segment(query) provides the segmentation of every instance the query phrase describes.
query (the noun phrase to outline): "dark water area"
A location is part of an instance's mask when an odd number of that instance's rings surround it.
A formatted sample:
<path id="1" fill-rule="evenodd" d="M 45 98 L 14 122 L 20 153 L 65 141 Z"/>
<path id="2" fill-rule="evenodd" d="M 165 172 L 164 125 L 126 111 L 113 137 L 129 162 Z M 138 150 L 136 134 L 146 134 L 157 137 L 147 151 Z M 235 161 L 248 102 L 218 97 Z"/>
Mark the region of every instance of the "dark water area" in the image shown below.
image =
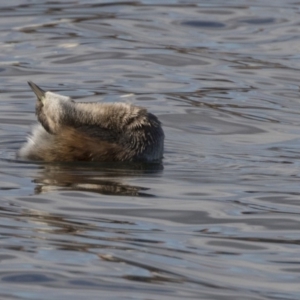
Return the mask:
<path id="1" fill-rule="evenodd" d="M 158 1 L 143 0 L 137 1 L 61 1 L 13 0 L 0 2 L 0 281 L 0 299 L 148 299 L 200 299 L 231 300 L 300 299 L 300 54 L 300 1 L 191 1 L 170 0 Z M 166 137 L 163 165 L 139 165 L 72 163 L 68 164 L 32 162 L 16 159 L 15 154 L 36 122 L 34 95 L 26 83 L 31 80 L 43 88 L 83 101 L 128 102 L 145 107 L 162 121 Z"/>

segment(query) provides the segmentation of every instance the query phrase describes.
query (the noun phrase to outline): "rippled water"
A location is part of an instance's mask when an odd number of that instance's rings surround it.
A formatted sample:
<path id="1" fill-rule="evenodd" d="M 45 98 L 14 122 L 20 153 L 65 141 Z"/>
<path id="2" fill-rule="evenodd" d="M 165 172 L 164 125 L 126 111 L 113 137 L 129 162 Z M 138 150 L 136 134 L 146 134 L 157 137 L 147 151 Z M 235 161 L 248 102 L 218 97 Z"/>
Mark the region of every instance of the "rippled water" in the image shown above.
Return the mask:
<path id="1" fill-rule="evenodd" d="M 0 3 L 0 94 L 0 299 L 199 299 L 300 299 L 300 96 L 299 85 L 300 55 L 299 3 L 292 1 L 195 1 L 190 0 L 138 1 L 63 1 L 13 0 Z M 146 107 L 163 121 L 167 147 L 162 169 L 141 165 L 82 164 L 46 164 L 16 160 L 15 154 L 36 120 L 34 112 L 35 98 L 27 83 L 29 79 L 44 88 L 85 101 L 125 101 Z"/>

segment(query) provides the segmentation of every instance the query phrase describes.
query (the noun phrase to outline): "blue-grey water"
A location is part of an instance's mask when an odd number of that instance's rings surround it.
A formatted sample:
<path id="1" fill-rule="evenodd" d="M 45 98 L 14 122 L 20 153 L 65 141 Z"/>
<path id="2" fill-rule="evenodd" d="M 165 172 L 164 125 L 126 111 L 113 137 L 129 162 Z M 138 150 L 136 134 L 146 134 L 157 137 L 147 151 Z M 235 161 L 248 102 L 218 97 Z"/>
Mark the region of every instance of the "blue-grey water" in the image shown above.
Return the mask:
<path id="1" fill-rule="evenodd" d="M 56 299 L 77 300 L 81 299 L 170 300 L 176 299 L 251 300 L 279 299 L 300 300 L 300 292 L 300 3 L 296 1 L 243 0 L 213 1 L 187 0 L 140 0 L 128 1 L 102 0 L 55 1 L 33 0 L 0 1 L 0 298 L 21 300 Z M 77 163 L 65 164 L 44 164 L 16 159 L 15 154 L 36 122 L 34 96 L 27 83 L 29 79 L 45 89 L 70 96 L 81 101 L 128 102 L 145 107 L 161 119 L 166 136 L 163 168 L 145 166 Z"/>

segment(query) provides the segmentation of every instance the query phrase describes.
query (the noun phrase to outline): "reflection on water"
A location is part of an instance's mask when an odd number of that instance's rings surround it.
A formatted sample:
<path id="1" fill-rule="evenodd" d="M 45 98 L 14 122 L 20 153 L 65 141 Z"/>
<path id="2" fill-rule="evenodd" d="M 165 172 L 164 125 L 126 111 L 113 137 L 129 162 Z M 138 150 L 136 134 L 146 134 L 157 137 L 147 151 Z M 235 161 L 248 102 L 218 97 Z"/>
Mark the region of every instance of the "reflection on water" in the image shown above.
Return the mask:
<path id="1" fill-rule="evenodd" d="M 142 196 L 154 196 L 147 193 L 148 188 L 130 185 L 122 182 L 127 177 L 132 177 L 141 176 L 144 174 L 154 174 L 160 172 L 163 168 L 161 164 L 104 164 L 98 163 L 95 167 L 95 163 L 79 163 L 80 167 L 75 165 L 75 163 L 68 164 L 46 164 L 43 169 L 33 181 L 36 185 L 35 190 L 35 194 L 57 190 L 68 190 L 94 192 L 107 195 Z"/>
<path id="2" fill-rule="evenodd" d="M 299 56 L 299 14 L 297 4 L 291 1 L 216 1 L 212 2 L 169 0 L 159 1 L 44 1 L 17 0 L 0 2 L 0 76 L 1 80 L 0 117 L 0 299 L 100 299 L 165 299 L 256 299 L 299 299 L 299 232 L 300 224 L 299 187 L 300 111 L 298 74 Z M 126 164 L 49 164 L 17 160 L 15 154 L 36 120 L 34 113 L 35 100 L 26 83 L 29 79 L 46 88 L 84 101 L 127 102 L 146 107 L 162 120 L 166 137 L 163 165 Z"/>

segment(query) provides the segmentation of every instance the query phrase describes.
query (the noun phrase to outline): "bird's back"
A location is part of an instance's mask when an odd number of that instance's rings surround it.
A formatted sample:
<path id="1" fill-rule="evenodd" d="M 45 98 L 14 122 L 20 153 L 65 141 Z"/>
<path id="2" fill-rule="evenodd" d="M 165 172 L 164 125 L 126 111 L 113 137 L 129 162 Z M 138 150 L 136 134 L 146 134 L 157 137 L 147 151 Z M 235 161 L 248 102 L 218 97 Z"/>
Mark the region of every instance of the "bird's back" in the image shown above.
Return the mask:
<path id="1" fill-rule="evenodd" d="M 28 141 L 19 152 L 20 156 L 35 160 L 54 161 L 142 161 L 146 162 L 157 161 L 161 159 L 163 154 L 164 134 L 159 121 L 153 114 L 148 113 L 146 109 L 123 103 L 108 104 L 102 103 L 79 103 L 72 102 L 60 108 L 60 114 L 58 119 L 55 109 L 49 110 L 44 117 L 48 124 L 55 121 L 55 132 L 48 132 L 41 126 L 36 127 Z M 40 120 L 42 126 L 44 122 Z"/>

